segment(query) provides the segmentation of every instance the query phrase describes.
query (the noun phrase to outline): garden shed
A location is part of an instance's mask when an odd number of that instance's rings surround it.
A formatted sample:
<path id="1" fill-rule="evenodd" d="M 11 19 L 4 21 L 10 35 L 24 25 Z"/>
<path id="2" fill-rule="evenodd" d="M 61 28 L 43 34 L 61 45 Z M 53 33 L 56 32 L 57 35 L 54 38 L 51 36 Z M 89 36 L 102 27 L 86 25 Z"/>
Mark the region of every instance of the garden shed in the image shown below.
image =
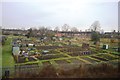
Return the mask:
<path id="1" fill-rule="evenodd" d="M 42 54 L 45 54 L 49 52 L 48 50 L 44 50 L 43 52 L 42 50 Z"/>
<path id="2" fill-rule="evenodd" d="M 108 49 L 109 48 L 108 44 L 104 44 L 103 47 L 103 49 Z"/>
<path id="3" fill-rule="evenodd" d="M 28 43 L 30 44 L 26 44 L 26 47 L 35 47 L 35 44 L 34 44 Z"/>

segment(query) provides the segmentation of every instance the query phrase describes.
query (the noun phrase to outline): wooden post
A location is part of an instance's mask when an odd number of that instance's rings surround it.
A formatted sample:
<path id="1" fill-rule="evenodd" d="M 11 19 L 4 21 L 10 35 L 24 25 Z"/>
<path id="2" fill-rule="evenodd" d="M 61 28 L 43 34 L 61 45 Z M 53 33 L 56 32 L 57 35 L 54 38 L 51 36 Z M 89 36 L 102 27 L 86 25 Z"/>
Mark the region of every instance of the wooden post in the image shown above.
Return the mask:
<path id="1" fill-rule="evenodd" d="M 15 55 L 16 62 L 18 62 L 18 55 Z"/>
<path id="2" fill-rule="evenodd" d="M 100 47 L 100 43 L 98 42 L 96 42 L 96 49 L 99 50 L 100 49 L 99 45 Z"/>

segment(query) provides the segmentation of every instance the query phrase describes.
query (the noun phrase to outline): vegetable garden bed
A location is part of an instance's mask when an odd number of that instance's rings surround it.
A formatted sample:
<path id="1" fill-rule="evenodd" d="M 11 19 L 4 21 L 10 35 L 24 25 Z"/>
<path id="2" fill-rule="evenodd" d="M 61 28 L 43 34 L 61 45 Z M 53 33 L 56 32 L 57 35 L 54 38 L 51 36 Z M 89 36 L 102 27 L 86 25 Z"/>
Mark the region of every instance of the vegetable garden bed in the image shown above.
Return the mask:
<path id="1" fill-rule="evenodd" d="M 92 63 L 100 62 L 101 61 L 94 60 L 90 58 L 86 57 L 79 57 L 81 58 L 88 61 Z"/>
<path id="2" fill-rule="evenodd" d="M 76 63 L 74 64 L 78 63 L 82 64 L 86 62 L 84 62 L 75 58 L 71 58 L 73 59 L 67 59 L 71 61 L 71 63 Z"/>
<path id="3" fill-rule="evenodd" d="M 43 66 L 51 65 L 52 64 L 48 61 L 44 62 L 42 62 Z"/>
<path id="4" fill-rule="evenodd" d="M 115 66 L 119 67 L 120 65 L 120 61 L 118 60 L 114 60 L 116 61 L 110 61 L 109 63 Z"/>
<path id="5" fill-rule="evenodd" d="M 101 56 L 99 57 L 111 60 L 118 59 L 118 57 L 113 57 L 107 54 L 99 54 L 96 56 Z"/>
<path id="6" fill-rule="evenodd" d="M 89 51 L 75 51 L 77 52 L 73 52 L 68 55 L 73 56 L 79 56 L 86 55 L 90 55 L 92 53 Z"/>
<path id="7" fill-rule="evenodd" d="M 40 49 L 45 50 L 52 49 L 63 48 L 59 46 L 37 46 L 36 48 L 39 50 Z"/>
<path id="8" fill-rule="evenodd" d="M 36 61 L 34 58 L 30 57 L 28 57 L 28 61 L 27 61 L 25 57 L 23 57 L 19 56 L 18 58 L 18 62 L 16 60 L 16 63 L 23 63 L 30 61 Z"/>
<path id="9" fill-rule="evenodd" d="M 28 57 L 28 60 L 31 61 L 38 61 L 32 57 Z"/>
<path id="10" fill-rule="evenodd" d="M 34 64 L 29 64 L 19 65 L 15 65 L 15 68 L 34 68 L 39 67 L 37 63 L 32 63 Z"/>
<path id="11" fill-rule="evenodd" d="M 63 57 L 67 57 L 67 56 L 60 54 L 56 54 L 58 55 L 45 55 L 37 57 L 39 60 L 45 60 L 58 58 Z"/>
<path id="12" fill-rule="evenodd" d="M 55 62 L 57 63 L 60 69 L 69 70 L 71 70 L 79 67 L 80 64 L 78 63 L 80 63 L 79 60 L 75 59 L 72 59 L 73 61 L 77 63 L 72 63 L 71 63 L 67 61 L 68 60 L 70 60 L 71 60 L 71 59 L 67 59 L 67 60 L 56 60 Z"/>
<path id="13" fill-rule="evenodd" d="M 66 48 L 60 51 L 64 52 L 68 52 L 81 51 L 82 50 L 81 47 L 68 47 L 70 48 Z"/>
<path id="14" fill-rule="evenodd" d="M 96 56 L 90 56 L 90 57 L 103 61 L 107 61 L 109 60 Z"/>
<path id="15" fill-rule="evenodd" d="M 19 55 L 18 60 L 18 62 L 16 60 L 16 63 L 23 63 L 26 62 L 25 59 L 25 57 L 20 57 Z"/>
<path id="16" fill-rule="evenodd" d="M 65 60 L 56 60 L 54 61 L 58 64 L 67 64 L 69 63 Z"/>

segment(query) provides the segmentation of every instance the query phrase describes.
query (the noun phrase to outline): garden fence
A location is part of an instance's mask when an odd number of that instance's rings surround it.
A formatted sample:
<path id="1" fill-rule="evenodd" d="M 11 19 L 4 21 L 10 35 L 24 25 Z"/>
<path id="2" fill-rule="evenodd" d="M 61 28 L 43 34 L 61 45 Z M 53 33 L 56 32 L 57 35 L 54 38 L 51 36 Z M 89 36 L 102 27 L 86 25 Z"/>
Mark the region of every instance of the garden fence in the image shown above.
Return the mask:
<path id="1" fill-rule="evenodd" d="M 48 65 L 25 65 L 23 66 L 19 65 L 21 66 L 7 67 L 2 67 L 2 75 L 3 77 L 7 75 L 6 74 L 10 76 L 10 77 L 14 77 L 16 75 L 20 73 L 24 73 L 22 74 L 27 73 L 36 73 L 41 70 L 42 70 L 43 66 L 44 67 Z M 58 68 L 66 70 L 69 70 L 74 69 L 80 67 L 81 64 L 80 63 L 74 63 L 70 64 L 62 64 L 54 65 L 53 64 L 54 68 Z M 87 66 L 85 67 L 93 66 L 97 64 L 102 64 L 100 63 L 96 63 L 94 64 L 90 65 L 92 64 L 82 64 L 83 65 Z M 106 63 L 112 63 L 113 62 L 114 64 L 115 61 L 109 61 Z"/>

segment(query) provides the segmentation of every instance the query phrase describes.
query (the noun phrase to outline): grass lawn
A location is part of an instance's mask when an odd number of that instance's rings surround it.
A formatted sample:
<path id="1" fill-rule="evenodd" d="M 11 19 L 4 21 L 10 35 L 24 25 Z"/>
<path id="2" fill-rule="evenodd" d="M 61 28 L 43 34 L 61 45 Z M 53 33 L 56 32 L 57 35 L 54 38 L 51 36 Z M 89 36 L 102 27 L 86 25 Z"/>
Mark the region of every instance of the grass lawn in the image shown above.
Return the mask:
<path id="1" fill-rule="evenodd" d="M 4 46 L 2 46 L 2 67 L 14 67 L 15 61 L 14 63 L 14 59 L 12 55 L 12 45 L 11 44 L 12 38 L 8 37 Z"/>
<path id="2" fill-rule="evenodd" d="M 2 67 L 2 47 L 1 49 L 2 46 L 0 44 L 0 67 Z"/>

